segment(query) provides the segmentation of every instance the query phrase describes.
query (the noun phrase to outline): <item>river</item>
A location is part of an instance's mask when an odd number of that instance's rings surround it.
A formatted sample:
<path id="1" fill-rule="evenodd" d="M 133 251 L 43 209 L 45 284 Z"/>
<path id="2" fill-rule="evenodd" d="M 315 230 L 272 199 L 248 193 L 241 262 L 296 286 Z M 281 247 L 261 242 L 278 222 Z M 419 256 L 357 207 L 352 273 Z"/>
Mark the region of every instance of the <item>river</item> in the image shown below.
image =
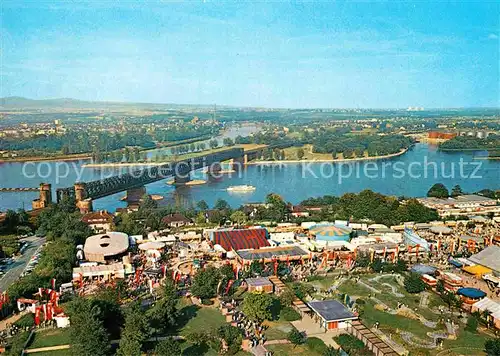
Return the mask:
<path id="1" fill-rule="evenodd" d="M 165 197 L 161 204 L 175 203 L 184 205 L 191 205 L 203 199 L 212 207 L 217 199 L 224 199 L 234 207 L 250 202 L 262 202 L 270 192 L 281 194 L 288 202 L 297 203 L 306 198 L 325 195 L 341 195 L 348 192 L 358 192 L 367 188 L 387 195 L 420 197 L 425 195 L 427 191 L 434 183 L 442 182 L 450 189 L 457 183 L 467 192 L 473 192 L 484 188 L 500 189 L 500 161 L 484 159 L 486 152 L 464 153 L 447 153 L 440 151 L 434 146 L 422 143 L 418 143 L 403 155 L 385 160 L 339 164 L 325 163 L 295 163 L 264 165 L 248 165 L 240 172 L 209 180 L 203 185 L 176 188 L 166 184 L 166 180 L 158 181 L 147 186 L 148 193 L 161 195 Z M 68 162 L 6 163 L 0 164 L 0 187 L 33 187 L 42 182 L 51 182 L 54 188 L 71 186 L 79 176 L 85 182 L 118 173 L 117 169 L 81 168 L 83 161 Z M 0 210 L 23 208 L 30 209 L 32 200 L 38 196 L 37 192 L 24 193 L 0 193 Z M 120 199 L 125 193 L 120 193 L 94 201 L 94 209 L 104 209 L 111 211 L 126 205 Z M 228 193 L 227 186 L 246 184 L 257 187 L 254 191 L 247 193 Z M 193 179 L 207 179 L 202 171 L 193 172 Z"/>

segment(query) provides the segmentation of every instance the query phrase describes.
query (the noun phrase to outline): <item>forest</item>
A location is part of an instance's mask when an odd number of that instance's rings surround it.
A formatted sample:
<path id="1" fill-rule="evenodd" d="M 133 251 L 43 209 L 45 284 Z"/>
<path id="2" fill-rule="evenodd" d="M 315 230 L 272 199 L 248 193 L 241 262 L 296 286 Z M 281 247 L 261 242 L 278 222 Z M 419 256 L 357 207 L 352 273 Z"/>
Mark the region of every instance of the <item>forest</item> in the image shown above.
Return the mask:
<path id="1" fill-rule="evenodd" d="M 120 133 L 112 133 L 104 131 L 94 132 L 90 132 L 82 130 L 71 130 L 64 134 L 58 134 L 42 135 L 26 138 L 10 138 L 0 139 L 0 150 L 15 151 L 27 151 L 35 153 L 46 153 L 53 154 L 57 153 L 68 154 L 90 153 L 95 151 L 108 152 L 121 149 L 130 146 L 145 148 L 155 148 L 157 142 L 166 142 L 179 141 L 193 138 L 213 135 L 218 133 L 218 126 L 203 126 L 197 127 L 187 126 L 173 127 L 166 129 L 158 129 L 152 132 L 147 131 L 144 129 L 128 130 Z"/>
<path id="2" fill-rule="evenodd" d="M 481 150 L 496 151 L 500 156 L 500 135 L 491 134 L 486 138 L 479 138 L 471 136 L 458 136 L 454 138 L 440 144 L 439 148 L 443 150 Z"/>
<path id="3" fill-rule="evenodd" d="M 343 153 L 344 158 L 350 158 L 354 156 L 359 157 L 363 156 L 366 150 L 369 156 L 380 156 L 397 153 L 401 150 L 409 147 L 412 143 L 412 139 L 401 135 L 357 135 L 345 134 L 335 131 L 324 131 L 319 133 L 312 138 L 313 152 L 318 153 L 332 153 L 334 156 L 338 153 Z"/>

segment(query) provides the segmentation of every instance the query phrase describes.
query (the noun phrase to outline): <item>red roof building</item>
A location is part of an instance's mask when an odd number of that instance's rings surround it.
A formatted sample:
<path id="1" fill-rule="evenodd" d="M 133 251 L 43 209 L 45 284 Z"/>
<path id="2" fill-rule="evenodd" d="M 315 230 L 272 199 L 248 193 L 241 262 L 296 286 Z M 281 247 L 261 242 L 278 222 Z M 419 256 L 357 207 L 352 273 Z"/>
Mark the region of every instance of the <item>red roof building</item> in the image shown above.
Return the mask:
<path id="1" fill-rule="evenodd" d="M 90 226 L 93 230 L 99 233 L 110 231 L 112 230 L 113 220 L 113 215 L 112 215 L 106 211 L 99 211 L 97 212 L 91 212 L 86 214 L 82 217 L 82 221 L 86 224 Z"/>
<path id="2" fill-rule="evenodd" d="M 174 213 L 163 217 L 162 222 L 167 226 L 177 228 L 177 227 L 188 226 L 193 225 L 192 221 L 183 215 L 179 213 Z"/>
<path id="3" fill-rule="evenodd" d="M 218 244 L 226 250 L 226 251 L 248 249 L 257 249 L 263 247 L 270 246 L 268 239 L 268 233 L 266 229 L 262 228 L 253 228 L 251 229 L 231 229 L 215 230 L 211 231 L 209 237 L 213 244 Z"/>

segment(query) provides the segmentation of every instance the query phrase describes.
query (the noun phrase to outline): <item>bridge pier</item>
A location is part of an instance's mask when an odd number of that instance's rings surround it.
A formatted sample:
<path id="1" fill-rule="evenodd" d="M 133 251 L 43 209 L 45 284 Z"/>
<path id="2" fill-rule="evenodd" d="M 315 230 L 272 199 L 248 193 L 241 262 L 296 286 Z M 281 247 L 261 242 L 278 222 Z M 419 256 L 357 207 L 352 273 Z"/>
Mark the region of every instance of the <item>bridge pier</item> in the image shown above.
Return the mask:
<path id="1" fill-rule="evenodd" d="M 76 206 L 80 211 L 83 214 L 85 214 L 93 211 L 92 200 L 92 199 L 87 197 L 86 183 L 75 183 L 74 186 L 75 194 Z"/>
<path id="2" fill-rule="evenodd" d="M 235 158 L 230 160 L 230 163 L 231 169 L 237 171 L 243 169 L 243 167 L 247 164 L 248 160 L 248 155 L 246 154 L 241 157 Z"/>
<path id="3" fill-rule="evenodd" d="M 39 199 L 36 199 L 32 201 L 32 207 L 34 210 L 44 208 L 51 204 L 52 202 L 52 195 L 51 184 L 45 183 L 41 183 L 39 189 Z"/>
<path id="4" fill-rule="evenodd" d="M 174 177 L 174 185 L 184 185 L 189 182 L 191 181 L 191 177 L 189 173 L 185 173 L 183 174 L 176 174 Z"/>
<path id="5" fill-rule="evenodd" d="M 125 199 L 128 204 L 138 204 L 144 195 L 146 195 L 146 189 L 145 185 L 140 187 L 127 189 Z"/>
<path id="6" fill-rule="evenodd" d="M 207 167 L 207 171 L 206 173 L 209 179 L 216 179 L 221 177 L 222 166 L 221 166 L 220 162 L 216 162 L 214 163 L 213 163 Z"/>

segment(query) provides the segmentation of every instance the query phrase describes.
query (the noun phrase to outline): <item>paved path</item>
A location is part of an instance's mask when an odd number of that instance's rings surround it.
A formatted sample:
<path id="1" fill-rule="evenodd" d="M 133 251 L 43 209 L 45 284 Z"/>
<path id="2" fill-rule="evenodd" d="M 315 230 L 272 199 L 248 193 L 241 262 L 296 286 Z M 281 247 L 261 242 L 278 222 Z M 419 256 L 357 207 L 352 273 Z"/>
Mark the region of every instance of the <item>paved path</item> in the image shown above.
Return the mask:
<path id="1" fill-rule="evenodd" d="M 16 259 L 5 274 L 0 280 L 0 291 L 6 291 L 9 286 L 13 283 L 18 280 L 32 256 L 34 255 L 38 248 L 42 246 L 46 239 L 34 236 L 25 239 L 25 241 L 29 241 L 29 245 L 23 254 L 23 255 Z"/>
<path id="2" fill-rule="evenodd" d="M 9 317 L 0 321 L 0 330 L 4 330 L 7 329 L 7 324 L 11 325 L 21 318 L 23 315 L 27 313 L 26 310 L 25 312 L 16 314 Z"/>
<path id="3" fill-rule="evenodd" d="M 71 348 L 70 347 L 70 345 L 57 345 L 59 346 L 54 346 L 38 348 L 24 350 L 24 353 L 28 354 L 29 353 L 33 353 L 44 352 L 62 350 Z"/>

